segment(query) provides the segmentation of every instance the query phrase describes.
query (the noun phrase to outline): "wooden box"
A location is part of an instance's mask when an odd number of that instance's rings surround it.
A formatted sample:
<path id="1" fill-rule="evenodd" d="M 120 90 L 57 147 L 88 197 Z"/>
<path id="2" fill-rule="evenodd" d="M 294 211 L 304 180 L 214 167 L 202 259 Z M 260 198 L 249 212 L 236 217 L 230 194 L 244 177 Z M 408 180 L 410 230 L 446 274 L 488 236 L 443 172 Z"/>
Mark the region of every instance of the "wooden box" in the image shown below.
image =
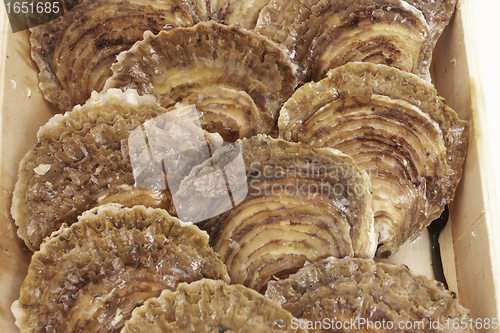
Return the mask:
<path id="1" fill-rule="evenodd" d="M 440 239 L 445 272 L 451 290 L 456 291 L 462 304 L 471 311 L 472 317 L 479 322 L 491 321 L 500 316 L 500 286 L 496 281 L 500 275 L 500 247 L 495 247 L 494 240 L 500 238 L 500 228 L 494 226 L 498 219 L 492 177 L 493 173 L 486 138 L 487 121 L 485 117 L 484 100 L 477 76 L 477 68 L 470 10 L 472 0 L 459 0 L 456 12 L 449 26 L 442 36 L 435 51 L 433 62 L 434 83 L 440 93 L 461 118 L 470 121 L 470 141 L 462 180 L 450 209 L 451 219 Z M 0 196 L 0 333 L 19 333 L 10 310 L 12 302 L 18 298 L 21 284 L 26 274 L 31 254 L 16 235 L 17 229 L 10 214 L 12 194 L 17 177 L 19 162 L 26 152 L 35 144 L 37 129 L 55 114 L 55 109 L 44 99 L 38 86 L 37 67 L 30 58 L 29 31 L 12 33 L 3 7 L 0 11 L 0 174 L 1 185 Z M 404 246 L 397 255 L 388 261 L 407 264 L 414 272 L 432 277 L 432 273 L 429 236 L 425 233 L 417 240 Z M 478 331 L 500 331 L 482 329 Z"/>

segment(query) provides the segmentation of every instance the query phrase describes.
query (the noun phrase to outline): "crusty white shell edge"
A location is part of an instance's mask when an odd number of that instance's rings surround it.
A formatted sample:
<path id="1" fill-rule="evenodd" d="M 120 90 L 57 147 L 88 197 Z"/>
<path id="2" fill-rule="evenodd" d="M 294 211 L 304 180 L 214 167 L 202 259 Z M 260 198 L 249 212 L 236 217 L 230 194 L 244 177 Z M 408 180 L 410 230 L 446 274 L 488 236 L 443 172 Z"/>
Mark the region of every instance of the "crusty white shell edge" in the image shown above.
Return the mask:
<path id="1" fill-rule="evenodd" d="M 199 284 L 208 284 L 213 286 L 211 287 L 216 287 L 222 284 L 227 286 L 227 288 L 232 289 L 237 287 L 241 287 L 246 289 L 250 294 L 253 294 L 257 297 L 265 297 L 265 296 L 256 291 L 252 289 L 239 284 L 230 284 L 226 281 L 220 280 L 216 280 L 208 279 L 204 278 L 190 283 L 183 282 L 178 285 L 176 290 L 164 289 L 158 297 L 154 297 L 150 298 L 144 302 L 141 306 L 135 308 L 132 312 L 131 318 L 129 319 L 129 323 L 133 318 L 140 317 L 139 312 L 144 309 L 150 306 L 151 303 L 162 303 L 166 296 L 170 294 L 177 294 L 179 291 L 179 287 L 183 286 L 188 287 L 192 287 Z M 274 303 L 269 297 L 267 301 Z"/>

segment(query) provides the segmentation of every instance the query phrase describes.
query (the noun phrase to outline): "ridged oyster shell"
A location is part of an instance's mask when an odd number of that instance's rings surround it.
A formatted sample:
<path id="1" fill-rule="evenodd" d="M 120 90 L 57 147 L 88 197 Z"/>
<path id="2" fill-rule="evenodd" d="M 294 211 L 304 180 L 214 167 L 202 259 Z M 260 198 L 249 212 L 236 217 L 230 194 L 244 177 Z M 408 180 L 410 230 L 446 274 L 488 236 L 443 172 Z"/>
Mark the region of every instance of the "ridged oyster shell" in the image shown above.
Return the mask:
<path id="1" fill-rule="evenodd" d="M 288 1 L 272 0 L 261 10 L 255 30 L 285 47 L 302 69 L 302 82 L 307 82 L 312 79 L 317 81 L 323 78 L 329 69 L 342 65 L 350 61 L 365 61 L 389 65 L 415 74 L 430 81 L 429 68 L 433 50 L 437 40 L 450 19 L 455 7 L 456 0 L 442 0 L 434 1 L 414 0 L 410 1 L 398 0 L 296 0 Z"/>
<path id="2" fill-rule="evenodd" d="M 190 167 L 199 164 L 199 158 L 210 158 L 207 143 L 215 143 L 223 141 L 218 135 L 210 135 L 195 124 L 190 117 L 197 117 L 197 112 L 184 114 L 185 109 L 168 111 L 156 104 L 153 96 L 139 96 L 133 89 L 123 92 L 113 89 L 104 94 L 96 94 L 83 106 L 78 106 L 64 115 L 56 115 L 40 128 L 37 143 L 25 156 L 20 163 L 19 178 L 16 184 L 11 212 L 19 228 L 18 234 L 32 251 L 38 249 L 44 238 L 57 229 L 64 223 L 71 225 L 82 212 L 98 205 L 110 202 L 117 202 L 130 207 L 139 204 L 166 209 L 172 214 L 176 213 L 171 201 L 170 191 L 165 181 L 164 172 L 168 172 L 171 178 L 177 183 L 190 172 Z M 153 149 L 153 156 L 144 143 L 144 135 L 148 135 L 150 147 L 159 146 L 163 149 Z M 191 155 L 180 153 L 193 149 Z"/>
<path id="3" fill-rule="evenodd" d="M 184 179 L 178 192 L 174 194 L 174 201 L 183 202 L 183 210 L 188 212 L 186 219 L 200 220 L 215 216 L 199 225 L 209 232 L 211 244 L 227 266 L 233 283 L 240 283 L 260 291 L 273 276 L 285 276 L 303 266 L 306 261 L 313 261 L 333 255 L 338 257 L 353 256 L 373 258 L 376 247 L 376 236 L 374 232 L 370 183 L 366 172 L 356 166 L 351 158 L 335 150 L 324 148 L 312 148 L 306 145 L 274 139 L 263 135 L 237 141 L 235 148 L 224 147 L 216 151 L 209 161 L 193 169 L 190 175 Z M 231 189 L 232 202 L 226 199 L 226 206 L 223 211 L 223 199 L 227 198 L 227 188 Z M 217 182 L 217 173 L 222 171 L 227 182 Z"/>
<path id="4" fill-rule="evenodd" d="M 11 306 L 16 319 L 16 325 L 24 332 L 119 332 L 127 319 L 131 316 L 133 309 L 152 297 L 158 297 L 164 289 L 174 290 L 181 281 L 189 283 L 203 278 L 229 280 L 226 268 L 208 244 L 208 235 L 190 223 L 185 223 L 169 215 L 166 211 L 138 206 L 126 208 L 116 204 L 107 204 L 86 212 L 70 227 L 65 226 L 55 232 L 42 244 L 41 249 L 33 254 L 27 276 L 22 285 L 20 298 Z"/>
<path id="5" fill-rule="evenodd" d="M 308 327 L 310 332 L 323 332 L 330 331 L 327 325 L 335 332 L 448 332 L 476 332 L 471 326 L 471 319 L 468 311 L 459 304 L 454 293 L 445 289 L 441 283 L 413 274 L 407 267 L 388 264 L 376 263 L 372 260 L 351 258 L 339 259 L 331 257 L 306 266 L 285 280 L 271 281 L 266 292 L 267 296 L 279 303 L 296 317 L 306 321 L 301 327 Z M 453 322 L 462 323 L 458 328 Z"/>
<path id="6" fill-rule="evenodd" d="M 183 283 L 174 291 L 165 290 L 160 297 L 150 299 L 142 306 L 134 310 L 132 317 L 126 324 L 121 333 L 180 332 L 204 333 L 227 332 L 244 332 L 248 333 L 263 332 L 304 332 L 308 331 L 291 327 L 292 317 L 290 313 L 282 309 L 279 305 L 253 290 L 240 285 L 228 285 L 222 281 L 206 280 L 201 280 L 189 284 Z"/>
<path id="7" fill-rule="evenodd" d="M 438 40 L 446 27 L 449 23 L 454 13 L 457 1 L 458 0 L 436 0 L 432 1 L 422 0 L 404 0 L 408 3 L 422 12 L 430 28 L 430 36 L 428 44 L 421 66 L 420 72 L 424 73 L 430 69 L 432 58 L 432 54 Z"/>
<path id="8" fill-rule="evenodd" d="M 112 75 L 110 67 L 116 60 L 116 55 L 128 49 L 137 41 L 142 39 L 144 31 L 148 30 L 157 33 L 162 30 L 182 26 L 191 26 L 200 21 L 209 19 L 205 3 L 201 0 L 166 0 L 162 1 L 148 0 L 79 0 L 77 4 L 62 16 L 47 23 L 31 29 L 31 41 L 32 57 L 40 70 L 39 79 L 41 88 L 46 99 L 57 106 L 63 111 L 68 111 L 75 105 L 85 103 L 93 91 L 101 91 L 107 78 Z"/>
<path id="9" fill-rule="evenodd" d="M 375 228 L 379 236 L 378 256 L 391 256 L 407 239 L 413 239 L 443 211 L 445 204 L 452 200 L 461 175 L 467 147 L 468 131 L 467 122 L 460 120 L 454 112 L 437 93 L 433 86 L 416 76 L 387 66 L 364 63 L 351 63 L 329 71 L 328 77 L 317 83 L 303 85 L 282 108 L 279 123 L 280 137 L 288 140 L 302 142 L 315 147 L 328 147 L 335 148 L 352 157 L 359 166 L 366 169 L 371 179 L 375 219 Z"/>
<path id="10" fill-rule="evenodd" d="M 203 102 L 205 98 L 212 99 L 213 110 L 205 110 L 200 113 L 200 121 L 205 129 L 218 130 L 227 141 L 245 137 L 245 133 L 255 134 L 260 133 L 267 134 L 275 129 L 279 110 L 283 102 L 291 96 L 296 85 L 295 68 L 281 49 L 265 37 L 235 26 L 227 26 L 210 21 L 200 23 L 190 28 L 180 28 L 161 32 L 157 35 L 146 34 L 144 40 L 137 43 L 128 51 L 121 53 L 118 58 L 118 63 L 112 66 L 114 74 L 106 83 L 105 88 L 134 88 L 141 94 L 153 94 L 164 108 L 180 103 L 185 104 Z M 236 112 L 231 107 L 231 102 L 240 103 L 241 98 L 248 100 L 249 96 L 255 105 L 246 102 L 247 106 Z M 226 95 L 219 100 L 210 94 L 220 88 Z"/>

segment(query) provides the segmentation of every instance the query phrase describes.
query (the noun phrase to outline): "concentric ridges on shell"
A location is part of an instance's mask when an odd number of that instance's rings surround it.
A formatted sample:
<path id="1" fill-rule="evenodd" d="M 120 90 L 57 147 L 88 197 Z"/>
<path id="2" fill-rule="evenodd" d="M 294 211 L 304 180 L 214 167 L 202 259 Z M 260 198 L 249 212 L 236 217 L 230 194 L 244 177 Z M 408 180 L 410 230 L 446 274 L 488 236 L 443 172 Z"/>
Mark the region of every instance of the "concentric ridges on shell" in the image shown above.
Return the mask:
<path id="1" fill-rule="evenodd" d="M 351 61 L 365 61 L 390 65 L 413 73 L 430 81 L 429 67 L 433 49 L 444 27 L 449 21 L 454 10 L 455 0 L 448 0 L 429 3 L 422 1 L 386 0 L 357 0 L 341 1 L 319 0 L 297 0 L 284 2 L 277 0 L 272 0 L 261 10 L 255 30 L 283 46 L 302 69 L 302 81 L 306 82 L 312 79 L 320 80 L 328 70 Z"/>
<path id="2" fill-rule="evenodd" d="M 372 181 L 375 216 L 375 227 L 378 231 L 380 246 L 377 253 L 382 256 L 392 255 L 405 240 L 415 238 L 430 222 L 441 214 L 445 204 L 451 201 L 461 176 L 467 144 L 467 123 L 459 119 L 454 111 L 450 109 L 430 84 L 414 75 L 385 66 L 365 63 L 351 63 L 331 70 L 323 81 L 302 86 L 282 108 L 279 122 L 280 136 L 286 139 L 306 143 L 315 147 L 334 147 L 353 157 L 357 164 L 366 169 Z"/>
<path id="3" fill-rule="evenodd" d="M 236 24 L 246 29 L 250 30 L 254 29 L 260 16 L 261 10 L 267 6 L 272 1 L 268 0 L 235 0 L 231 1 L 225 0 L 213 0 L 209 1 L 209 10 L 211 19 L 219 23 L 229 25 Z"/>

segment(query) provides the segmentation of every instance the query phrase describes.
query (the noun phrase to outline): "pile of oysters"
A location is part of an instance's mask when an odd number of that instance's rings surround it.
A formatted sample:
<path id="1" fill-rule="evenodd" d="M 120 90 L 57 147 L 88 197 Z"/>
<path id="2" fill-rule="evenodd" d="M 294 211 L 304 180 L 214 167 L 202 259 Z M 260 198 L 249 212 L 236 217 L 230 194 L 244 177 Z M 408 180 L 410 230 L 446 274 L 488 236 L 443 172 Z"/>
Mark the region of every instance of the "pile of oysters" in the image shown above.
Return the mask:
<path id="1" fill-rule="evenodd" d="M 391 257 L 403 243 L 418 237 L 454 197 L 467 150 L 468 127 L 445 102 L 431 83 L 430 67 L 434 46 L 453 14 L 457 0 L 80 0 L 63 7 L 64 15 L 31 29 L 31 54 L 40 71 L 39 82 L 45 98 L 62 110 L 38 130 L 38 142 L 21 161 L 11 210 L 20 236 L 34 253 L 19 298 L 11 307 L 21 332 L 392 332 L 455 332 L 449 321 L 471 321 L 469 313 L 441 283 L 413 274 L 407 267 L 380 263 L 372 259 Z M 368 324 L 355 328 L 332 323 L 355 320 Z M 476 332 L 474 327 L 461 328 L 460 332 Z M 379 328 L 380 322 L 391 323 L 391 327 Z"/>

